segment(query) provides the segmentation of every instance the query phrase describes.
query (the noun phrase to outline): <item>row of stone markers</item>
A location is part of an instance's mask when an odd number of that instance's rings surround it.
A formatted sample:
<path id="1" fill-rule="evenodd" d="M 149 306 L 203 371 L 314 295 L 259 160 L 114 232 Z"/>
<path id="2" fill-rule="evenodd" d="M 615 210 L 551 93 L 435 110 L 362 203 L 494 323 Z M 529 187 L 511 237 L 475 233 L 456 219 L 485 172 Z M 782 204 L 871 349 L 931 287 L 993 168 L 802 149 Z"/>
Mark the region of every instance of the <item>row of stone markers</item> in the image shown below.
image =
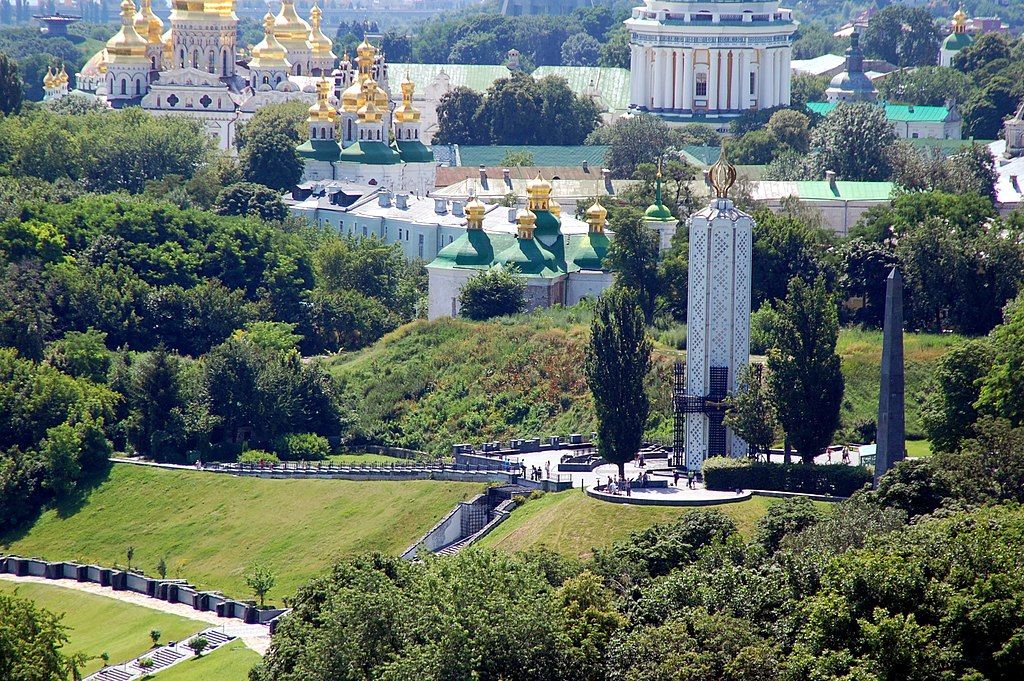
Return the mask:
<path id="1" fill-rule="evenodd" d="M 115 591 L 129 591 L 172 603 L 184 604 L 198 611 L 214 612 L 220 617 L 237 619 L 249 624 L 268 624 L 272 634 L 275 629 L 278 618 L 289 611 L 282 609 L 258 609 L 254 603 L 231 600 L 218 591 L 200 591 L 184 580 L 151 578 L 139 573 L 113 568 L 107 568 L 64 561 L 47 561 L 40 559 L 15 556 L 0 556 L 0 573 L 7 573 L 19 576 L 32 576 L 55 580 L 70 579 L 80 582 L 89 582 L 109 587 Z"/>
<path id="2" fill-rule="evenodd" d="M 166 645 L 156 647 L 137 657 L 123 663 L 106 667 L 88 677 L 83 681 L 130 681 L 160 672 L 174 665 L 196 656 L 189 643 L 197 638 L 205 639 L 207 643 L 203 649 L 204 653 L 212 651 L 232 641 L 236 637 L 223 633 L 214 627 L 200 632 L 182 642 L 173 642 Z"/>

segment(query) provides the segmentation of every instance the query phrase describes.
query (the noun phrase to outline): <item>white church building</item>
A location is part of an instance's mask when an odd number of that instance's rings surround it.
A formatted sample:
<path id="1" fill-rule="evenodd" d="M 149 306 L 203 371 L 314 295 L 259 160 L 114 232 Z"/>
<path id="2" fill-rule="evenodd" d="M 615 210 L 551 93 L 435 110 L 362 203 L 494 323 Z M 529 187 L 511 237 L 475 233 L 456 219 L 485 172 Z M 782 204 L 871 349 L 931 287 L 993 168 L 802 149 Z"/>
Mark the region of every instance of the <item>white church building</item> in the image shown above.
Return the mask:
<path id="1" fill-rule="evenodd" d="M 739 2 L 732 0 L 675 1 L 645 0 L 645 5 L 635 8 L 625 24 L 630 33 L 631 109 L 656 113 L 669 121 L 720 123 L 745 111 L 789 105 L 791 101 L 791 57 L 793 37 L 798 25 L 789 9 L 780 8 L 778 0 Z"/>

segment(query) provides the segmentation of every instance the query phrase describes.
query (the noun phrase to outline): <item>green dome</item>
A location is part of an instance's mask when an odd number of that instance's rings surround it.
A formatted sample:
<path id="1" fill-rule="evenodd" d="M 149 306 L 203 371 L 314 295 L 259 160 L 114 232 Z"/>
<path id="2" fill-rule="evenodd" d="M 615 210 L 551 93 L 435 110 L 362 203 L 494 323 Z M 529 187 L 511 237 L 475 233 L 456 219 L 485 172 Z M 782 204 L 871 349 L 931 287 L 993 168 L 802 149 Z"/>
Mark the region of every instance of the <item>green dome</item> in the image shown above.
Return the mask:
<path id="1" fill-rule="evenodd" d="M 383 142 L 369 141 L 359 141 L 340 151 L 339 161 L 352 162 L 373 165 L 381 165 L 396 164 L 402 162 L 397 151 Z"/>
<path id="2" fill-rule="evenodd" d="M 572 237 L 570 241 L 568 260 L 582 270 L 600 270 L 605 269 L 604 262 L 606 258 L 610 244 L 608 237 L 604 234 L 591 232 L 577 237 Z"/>
<path id="3" fill-rule="evenodd" d="M 675 219 L 670 210 L 662 204 L 656 203 L 647 208 L 644 214 L 647 219 L 666 222 L 675 221 Z"/>
<path id="4" fill-rule="evenodd" d="M 482 230 L 472 229 L 440 250 L 435 259 L 431 262 L 431 266 L 454 268 L 463 267 L 490 267 L 494 262 L 494 249 L 489 235 Z"/>
<path id="5" fill-rule="evenodd" d="M 973 39 L 968 33 L 958 33 L 954 32 L 947 36 L 943 41 L 941 47 L 943 50 L 954 51 L 960 51 L 973 43 Z"/>
<path id="6" fill-rule="evenodd" d="M 515 265 L 521 273 L 528 275 L 543 276 L 555 276 L 563 271 L 556 257 L 540 245 L 536 239 L 520 239 L 516 238 L 514 243 L 500 253 L 495 259 L 497 263 L 502 264 Z"/>
<path id="7" fill-rule="evenodd" d="M 434 163 L 435 159 L 432 150 L 421 142 L 417 140 L 408 140 L 402 141 L 400 140 L 395 142 L 396 147 L 402 161 L 409 163 Z"/>
<path id="8" fill-rule="evenodd" d="M 307 140 L 297 147 L 297 152 L 301 158 L 322 161 L 337 161 L 341 152 L 341 148 L 335 140 Z"/>

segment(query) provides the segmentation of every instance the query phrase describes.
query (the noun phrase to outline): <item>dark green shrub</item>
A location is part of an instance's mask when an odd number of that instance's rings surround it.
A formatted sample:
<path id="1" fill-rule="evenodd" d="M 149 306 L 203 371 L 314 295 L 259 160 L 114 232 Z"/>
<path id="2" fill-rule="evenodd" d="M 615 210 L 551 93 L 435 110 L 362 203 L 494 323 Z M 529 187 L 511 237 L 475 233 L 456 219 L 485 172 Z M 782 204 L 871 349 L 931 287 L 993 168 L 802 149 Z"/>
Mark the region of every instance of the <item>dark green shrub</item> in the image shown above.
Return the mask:
<path id="1" fill-rule="evenodd" d="M 273 446 L 273 450 L 283 461 L 310 460 L 321 460 L 326 458 L 331 452 L 330 444 L 325 437 L 311 433 L 302 433 L 300 434 L 287 434 L 276 439 Z"/>
<path id="2" fill-rule="evenodd" d="M 744 460 L 718 457 L 706 460 L 703 468 L 704 482 L 708 489 L 722 491 L 741 489 L 757 489 L 847 497 L 871 482 L 872 476 L 868 468 L 840 464 L 824 465 L 810 464 L 777 464 L 758 462 L 748 462 Z"/>

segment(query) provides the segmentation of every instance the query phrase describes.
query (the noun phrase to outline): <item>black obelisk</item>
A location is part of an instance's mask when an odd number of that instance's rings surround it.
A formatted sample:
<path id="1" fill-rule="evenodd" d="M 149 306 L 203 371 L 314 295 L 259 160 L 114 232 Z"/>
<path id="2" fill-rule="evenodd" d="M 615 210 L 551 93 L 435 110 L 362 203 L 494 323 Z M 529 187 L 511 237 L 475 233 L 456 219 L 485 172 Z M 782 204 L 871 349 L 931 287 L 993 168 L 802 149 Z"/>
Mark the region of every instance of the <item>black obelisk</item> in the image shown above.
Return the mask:
<path id="1" fill-rule="evenodd" d="M 887 279 L 880 390 L 877 429 L 877 446 L 874 478 L 876 486 L 880 478 L 897 462 L 905 458 L 905 404 L 904 397 L 905 377 L 904 372 L 902 279 L 898 270 L 893 268 Z"/>

